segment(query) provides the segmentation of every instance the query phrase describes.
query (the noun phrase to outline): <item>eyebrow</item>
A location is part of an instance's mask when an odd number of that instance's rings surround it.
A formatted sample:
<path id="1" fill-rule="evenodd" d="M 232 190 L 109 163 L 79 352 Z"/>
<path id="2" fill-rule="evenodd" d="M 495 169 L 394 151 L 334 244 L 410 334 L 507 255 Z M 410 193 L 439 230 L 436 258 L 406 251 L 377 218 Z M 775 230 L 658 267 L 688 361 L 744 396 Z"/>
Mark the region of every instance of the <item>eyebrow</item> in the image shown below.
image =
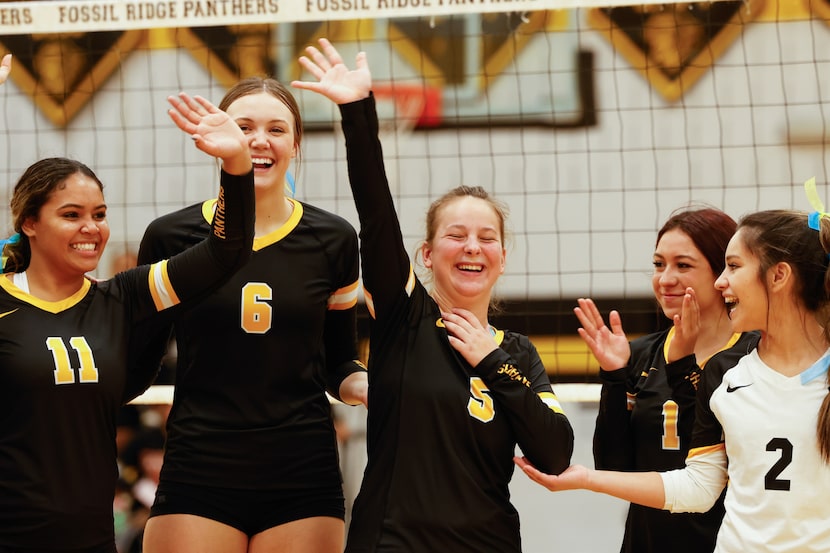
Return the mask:
<path id="1" fill-rule="evenodd" d="M 58 205 L 58 209 L 66 209 L 70 208 L 79 209 L 84 209 L 85 207 L 84 205 L 71 203 L 67 203 L 59 206 Z M 104 203 L 96 206 L 92 208 L 93 210 L 106 209 L 108 204 Z"/>

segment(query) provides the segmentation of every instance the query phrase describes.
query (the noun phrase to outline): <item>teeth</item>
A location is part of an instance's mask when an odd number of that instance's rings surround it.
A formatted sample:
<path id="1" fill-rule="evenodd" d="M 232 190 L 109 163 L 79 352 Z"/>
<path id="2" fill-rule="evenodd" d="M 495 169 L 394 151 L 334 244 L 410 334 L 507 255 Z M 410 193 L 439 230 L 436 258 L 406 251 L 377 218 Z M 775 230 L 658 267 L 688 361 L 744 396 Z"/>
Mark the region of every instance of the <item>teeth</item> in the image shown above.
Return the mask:
<path id="1" fill-rule="evenodd" d="M 261 157 L 252 157 L 252 163 L 259 165 L 265 165 L 269 166 L 273 164 L 273 161 L 267 158 Z"/>
<path id="2" fill-rule="evenodd" d="M 739 302 L 736 297 L 729 296 L 724 298 L 725 306 L 726 304 L 727 314 L 731 320 L 731 313 L 736 307 Z"/>
<path id="3" fill-rule="evenodd" d="M 76 244 L 73 244 L 72 247 L 74 249 L 84 251 L 95 251 L 96 247 L 96 243 L 80 243 Z"/>
<path id="4" fill-rule="evenodd" d="M 474 271 L 479 272 L 483 270 L 483 268 L 479 265 L 464 264 L 460 264 L 458 267 L 459 269 L 469 271 Z"/>

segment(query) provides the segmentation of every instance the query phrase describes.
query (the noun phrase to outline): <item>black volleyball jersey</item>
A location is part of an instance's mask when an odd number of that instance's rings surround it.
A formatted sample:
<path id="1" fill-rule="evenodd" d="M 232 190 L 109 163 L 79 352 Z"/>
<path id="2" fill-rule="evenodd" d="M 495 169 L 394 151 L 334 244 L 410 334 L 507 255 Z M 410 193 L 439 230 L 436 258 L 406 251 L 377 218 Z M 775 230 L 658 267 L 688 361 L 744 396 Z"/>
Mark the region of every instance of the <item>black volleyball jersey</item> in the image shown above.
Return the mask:
<path id="1" fill-rule="evenodd" d="M 758 340 L 758 333 L 735 334 L 722 350 L 698 365 L 694 354 L 667 364 L 666 355 L 675 331 L 671 329 L 634 339 L 631 343 L 631 356 L 628 366 L 619 370 L 601 370 L 602 390 L 594 437 L 594 458 L 596 469 L 626 471 L 663 471 L 684 467 L 691 441 L 695 420 L 697 390 L 704 374 L 709 382 L 717 380 L 742 357 L 754 348 Z M 704 513 L 676 513 L 630 504 L 621 551 L 631 553 L 661 553 L 666 551 L 696 553 L 712 552 L 724 512 L 723 495 L 711 509 Z"/>
<path id="2" fill-rule="evenodd" d="M 239 489 L 307 489 L 311 487 L 341 485 L 335 437 L 326 388 L 336 397 L 342 378 L 363 368 L 356 363 L 356 309 L 359 273 L 357 235 L 349 223 L 340 217 L 293 199 L 293 215 L 279 230 L 255 239 L 250 261 L 214 294 L 175 320 L 178 359 L 176 371 L 174 401 L 169 417 L 166 449 L 161 480 Z M 139 262 L 146 262 L 189 248 L 208 232 L 215 201 L 207 201 L 161 217 L 150 224 L 141 243 Z"/>
<path id="3" fill-rule="evenodd" d="M 243 177 L 222 176 L 226 197 L 233 197 L 222 210 L 225 227 L 185 255 L 120 273 L 108 281 L 85 280 L 82 288 L 72 296 L 56 303 L 35 298 L 13 284 L 7 276 L 0 276 L 0 446 L 0 550 L 52 551 L 69 550 L 74 552 L 114 544 L 113 499 L 117 476 L 116 451 L 116 421 L 124 394 L 128 350 L 134 325 L 150 320 L 164 326 L 172 312 L 166 309 L 182 304 L 182 308 L 216 286 L 248 257 L 253 233 L 253 173 Z"/>
<path id="4" fill-rule="evenodd" d="M 373 98 L 340 106 L 346 139 L 350 180 L 359 215 L 364 287 L 372 319 L 369 362 L 368 461 L 361 488 L 353 508 L 346 552 L 380 551 L 520 552 L 519 515 L 511 503 L 508 485 L 513 473 L 516 444 L 539 469 L 557 474 L 569 466 L 573 445 L 573 432 L 555 397 L 538 353 L 525 335 L 499 330 L 495 338 L 501 346 L 473 368 L 450 346 L 438 306 L 412 272 L 385 175 Z"/>

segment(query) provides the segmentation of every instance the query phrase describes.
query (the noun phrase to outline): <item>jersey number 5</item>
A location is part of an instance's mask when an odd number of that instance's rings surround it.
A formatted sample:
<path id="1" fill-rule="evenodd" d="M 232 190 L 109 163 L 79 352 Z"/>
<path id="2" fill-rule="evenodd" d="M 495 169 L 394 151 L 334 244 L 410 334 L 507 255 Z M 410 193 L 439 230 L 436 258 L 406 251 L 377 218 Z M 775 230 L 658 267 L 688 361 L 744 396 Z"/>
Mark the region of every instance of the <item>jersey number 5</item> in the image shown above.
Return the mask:
<path id="1" fill-rule="evenodd" d="M 72 368 L 68 349 L 62 338 L 58 337 L 48 337 L 45 344 L 52 354 L 55 366 L 54 375 L 56 385 L 75 383 L 75 369 Z M 87 383 L 98 382 L 98 370 L 95 363 L 91 348 L 84 337 L 72 337 L 69 341 L 69 345 L 74 349 L 80 361 L 80 367 L 78 371 L 78 378 L 81 383 Z"/>
<path id="2" fill-rule="evenodd" d="M 478 377 L 470 377 L 470 389 L 471 397 L 468 402 L 468 412 L 470 416 L 484 423 L 490 422 L 494 419 L 495 413 L 494 402 L 484 381 Z"/>

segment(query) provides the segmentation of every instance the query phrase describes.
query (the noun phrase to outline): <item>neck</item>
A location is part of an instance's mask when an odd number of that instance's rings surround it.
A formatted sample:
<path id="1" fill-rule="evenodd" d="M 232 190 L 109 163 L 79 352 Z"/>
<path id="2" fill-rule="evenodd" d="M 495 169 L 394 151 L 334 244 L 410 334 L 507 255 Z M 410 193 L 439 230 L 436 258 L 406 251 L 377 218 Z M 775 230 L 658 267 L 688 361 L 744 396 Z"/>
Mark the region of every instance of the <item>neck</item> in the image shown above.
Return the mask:
<path id="1" fill-rule="evenodd" d="M 256 208 L 255 235 L 258 237 L 264 236 L 282 227 L 288 220 L 293 212 L 294 204 L 287 198 L 282 190 L 276 191 L 270 193 L 266 192 L 258 193 L 256 199 Z"/>
<path id="2" fill-rule="evenodd" d="M 63 300 L 71 296 L 81 289 L 85 279 L 85 275 L 71 275 L 66 277 L 62 277 L 49 270 L 45 270 L 38 267 L 38 263 L 33 259 L 26 271 L 29 288 L 29 294 L 37 298 L 45 301 L 54 302 Z"/>
<path id="3" fill-rule="evenodd" d="M 721 306 L 717 314 L 710 317 L 701 317 L 701 329 L 695 344 L 695 352 L 696 358 L 700 361 L 707 359 L 722 349 L 728 342 L 734 333 L 732 329 L 725 311 Z"/>
<path id="4" fill-rule="evenodd" d="M 485 327 L 489 326 L 488 318 L 489 308 L 489 297 L 484 300 L 479 300 L 471 302 L 462 302 L 452 301 L 437 290 L 433 290 L 431 296 L 438 305 L 442 312 L 452 312 L 453 308 L 457 308 L 464 309 L 471 312 L 479 321 Z"/>
<path id="5" fill-rule="evenodd" d="M 816 362 L 827 350 L 830 345 L 824 335 L 824 330 L 815 318 L 815 314 L 803 310 L 789 309 L 790 313 L 778 313 L 771 310 L 769 323 L 766 330 L 762 331 L 762 338 L 758 346 L 758 354 L 766 364 L 778 372 L 787 376 L 795 376 Z"/>

